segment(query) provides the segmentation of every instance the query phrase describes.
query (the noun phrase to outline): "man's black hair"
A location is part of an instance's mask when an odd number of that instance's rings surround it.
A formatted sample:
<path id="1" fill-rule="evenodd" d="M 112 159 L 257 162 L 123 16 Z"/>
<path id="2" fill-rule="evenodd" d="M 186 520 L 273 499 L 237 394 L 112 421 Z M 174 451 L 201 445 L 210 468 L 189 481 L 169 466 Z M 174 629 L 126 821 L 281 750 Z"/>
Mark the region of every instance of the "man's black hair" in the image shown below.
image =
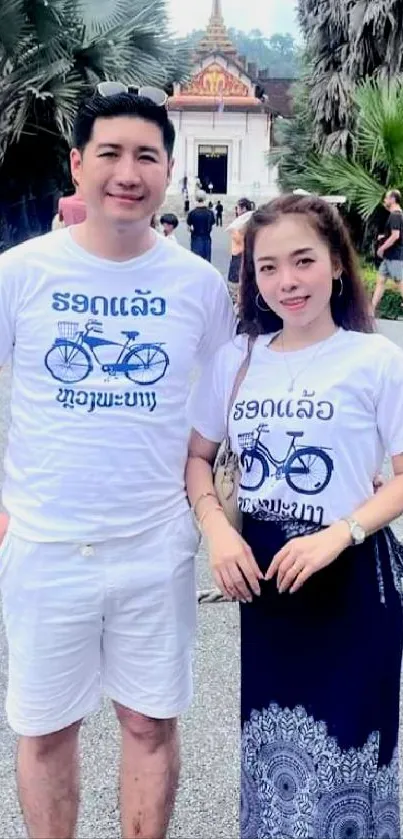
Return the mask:
<path id="1" fill-rule="evenodd" d="M 145 97 L 140 97 L 130 93 L 122 93 L 106 97 L 96 94 L 82 103 L 76 115 L 73 132 L 73 138 L 74 146 L 83 152 L 92 137 L 94 124 L 98 118 L 111 118 L 125 116 L 142 119 L 158 126 L 162 133 L 164 147 L 170 160 L 172 158 L 175 140 L 175 128 L 168 116 L 166 108 L 157 105 Z"/>
<path id="2" fill-rule="evenodd" d="M 167 213 L 163 215 L 162 215 L 160 219 L 160 223 L 163 224 L 168 224 L 172 226 L 175 230 L 178 227 L 179 223 L 178 217 L 175 214 L 171 213 Z"/>

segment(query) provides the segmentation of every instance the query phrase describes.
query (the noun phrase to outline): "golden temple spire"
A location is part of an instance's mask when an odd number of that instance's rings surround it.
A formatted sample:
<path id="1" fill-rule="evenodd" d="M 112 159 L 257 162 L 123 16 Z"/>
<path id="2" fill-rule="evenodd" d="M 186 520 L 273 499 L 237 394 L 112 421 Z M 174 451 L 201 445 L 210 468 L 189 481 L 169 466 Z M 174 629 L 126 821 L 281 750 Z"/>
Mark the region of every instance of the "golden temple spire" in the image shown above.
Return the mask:
<path id="1" fill-rule="evenodd" d="M 221 0 L 213 0 L 211 17 L 212 19 L 216 19 L 218 18 L 222 20 L 223 18 L 221 3 Z"/>
<path id="2" fill-rule="evenodd" d="M 197 54 L 203 57 L 209 55 L 220 53 L 235 59 L 237 56 L 237 51 L 229 37 L 223 18 L 221 0 L 213 0 L 211 17 L 205 34 L 196 48 Z"/>

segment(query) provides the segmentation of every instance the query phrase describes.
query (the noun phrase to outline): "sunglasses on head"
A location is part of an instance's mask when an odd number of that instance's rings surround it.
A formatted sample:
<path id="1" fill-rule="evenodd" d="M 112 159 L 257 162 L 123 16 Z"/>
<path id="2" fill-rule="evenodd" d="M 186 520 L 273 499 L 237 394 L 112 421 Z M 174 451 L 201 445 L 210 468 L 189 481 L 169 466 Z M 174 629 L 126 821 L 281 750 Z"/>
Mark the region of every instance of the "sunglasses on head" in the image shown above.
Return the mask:
<path id="1" fill-rule="evenodd" d="M 149 86 L 140 87 L 139 89 L 130 88 L 130 87 L 120 82 L 105 81 L 98 84 L 96 89 L 98 94 L 105 98 L 118 95 L 122 93 L 129 93 L 137 97 L 147 98 L 159 107 L 165 107 L 168 100 L 168 96 L 164 90 L 155 87 Z"/>

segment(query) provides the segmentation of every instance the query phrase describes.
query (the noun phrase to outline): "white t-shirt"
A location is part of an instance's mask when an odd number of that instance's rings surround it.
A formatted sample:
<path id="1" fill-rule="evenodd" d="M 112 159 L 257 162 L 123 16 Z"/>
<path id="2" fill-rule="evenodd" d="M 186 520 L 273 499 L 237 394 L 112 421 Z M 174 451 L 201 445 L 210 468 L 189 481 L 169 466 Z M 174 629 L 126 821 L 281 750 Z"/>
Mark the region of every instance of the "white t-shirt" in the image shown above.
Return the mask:
<path id="1" fill-rule="evenodd" d="M 372 480 L 382 466 L 385 453 L 392 456 L 403 453 L 403 352 L 383 336 L 339 330 L 331 339 L 313 347 L 287 354 L 287 363 L 282 353 L 270 349 L 269 345 L 274 336 L 260 336 L 254 346 L 249 371 L 240 388 L 231 412 L 230 433 L 232 446 L 239 456 L 242 473 L 238 504 L 243 511 L 265 519 L 291 518 L 326 525 L 351 514 L 373 494 Z M 210 441 L 221 442 L 226 435 L 226 415 L 236 373 L 247 351 L 247 338 L 240 335 L 218 351 L 212 371 L 206 369 L 193 394 L 189 406 L 191 423 L 200 434 Z M 290 379 L 298 374 L 293 392 L 289 392 Z"/>
<path id="2" fill-rule="evenodd" d="M 39 541 L 90 541 L 133 535 L 180 515 L 187 505 L 184 487 L 184 475 L 189 427 L 186 420 L 186 404 L 195 365 L 208 363 L 219 346 L 234 334 L 234 316 L 225 283 L 216 270 L 181 247 L 176 248 L 158 236 L 153 247 L 141 257 L 121 263 L 94 257 L 74 243 L 70 230 L 63 229 L 24 243 L 0 256 L 0 367 L 13 355 L 11 425 L 5 463 L 4 504 L 11 517 L 11 530 L 23 538 Z"/>
<path id="3" fill-rule="evenodd" d="M 178 245 L 179 246 L 180 242 L 179 244 L 176 234 L 173 232 L 167 236 L 163 233 L 156 231 L 157 236 L 161 237 L 164 241 L 170 244 Z"/>

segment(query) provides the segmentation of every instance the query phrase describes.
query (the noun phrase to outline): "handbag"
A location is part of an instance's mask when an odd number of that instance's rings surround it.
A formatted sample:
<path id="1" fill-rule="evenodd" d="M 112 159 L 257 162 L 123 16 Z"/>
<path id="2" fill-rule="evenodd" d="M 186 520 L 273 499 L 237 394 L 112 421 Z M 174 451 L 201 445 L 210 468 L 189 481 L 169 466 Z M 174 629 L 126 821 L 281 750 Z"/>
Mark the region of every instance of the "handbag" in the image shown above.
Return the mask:
<path id="1" fill-rule="evenodd" d="M 215 491 L 219 502 L 230 524 L 240 533 L 242 526 L 242 514 L 238 507 L 238 492 L 240 480 L 240 469 L 238 455 L 232 450 L 229 429 L 231 411 L 240 387 L 246 376 L 250 364 L 253 347 L 256 339 L 249 336 L 247 354 L 236 375 L 227 410 L 226 436 L 218 451 L 213 470 L 213 479 Z"/>

